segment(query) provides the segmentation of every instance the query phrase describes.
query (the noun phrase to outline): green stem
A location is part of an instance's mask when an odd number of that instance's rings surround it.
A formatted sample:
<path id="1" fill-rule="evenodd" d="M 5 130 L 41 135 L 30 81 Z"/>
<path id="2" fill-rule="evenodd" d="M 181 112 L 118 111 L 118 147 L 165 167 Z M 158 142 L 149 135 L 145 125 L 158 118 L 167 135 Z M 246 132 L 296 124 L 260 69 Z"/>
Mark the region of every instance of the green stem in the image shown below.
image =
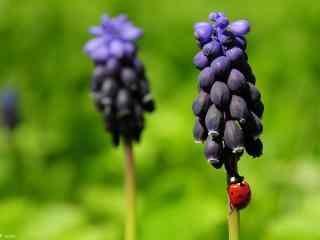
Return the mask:
<path id="1" fill-rule="evenodd" d="M 239 210 L 233 207 L 230 203 L 230 200 L 228 204 L 229 206 L 229 214 L 228 218 L 229 232 L 229 240 L 239 240 L 240 224 L 240 215 Z"/>
<path id="2" fill-rule="evenodd" d="M 25 183 L 24 169 L 25 167 L 19 151 L 19 150 L 15 137 L 14 132 L 11 131 L 13 130 L 8 130 L 7 133 L 7 138 L 9 150 L 12 157 L 13 170 L 13 174 L 15 177 L 17 185 L 14 185 L 13 188 L 14 192 L 17 193 L 23 194 L 25 189 L 24 187 Z"/>
<path id="3" fill-rule="evenodd" d="M 133 155 L 133 151 L 131 142 L 127 142 L 125 145 L 126 163 L 126 202 L 127 212 L 125 230 L 125 240 L 135 240 L 136 238 L 136 192 L 135 171 L 134 160 Z"/>

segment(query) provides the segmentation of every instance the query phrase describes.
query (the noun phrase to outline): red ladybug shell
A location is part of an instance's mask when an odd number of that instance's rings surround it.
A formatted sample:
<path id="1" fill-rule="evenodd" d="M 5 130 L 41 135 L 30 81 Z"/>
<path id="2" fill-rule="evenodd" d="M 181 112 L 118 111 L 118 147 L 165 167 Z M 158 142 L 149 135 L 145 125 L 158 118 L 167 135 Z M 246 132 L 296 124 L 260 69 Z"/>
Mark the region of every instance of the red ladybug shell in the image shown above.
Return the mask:
<path id="1" fill-rule="evenodd" d="M 242 209 L 246 207 L 249 203 L 251 199 L 251 192 L 249 184 L 246 182 L 244 181 L 240 183 L 233 183 L 229 185 L 228 189 L 228 193 L 230 201 L 231 205 L 238 209 Z"/>

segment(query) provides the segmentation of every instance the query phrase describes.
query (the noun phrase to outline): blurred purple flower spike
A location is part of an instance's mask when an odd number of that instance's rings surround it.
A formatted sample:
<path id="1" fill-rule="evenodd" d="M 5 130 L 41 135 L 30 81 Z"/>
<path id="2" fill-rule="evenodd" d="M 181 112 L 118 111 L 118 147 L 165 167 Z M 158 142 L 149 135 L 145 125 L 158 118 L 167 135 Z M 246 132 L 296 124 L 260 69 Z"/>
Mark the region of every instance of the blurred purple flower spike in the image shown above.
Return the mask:
<path id="1" fill-rule="evenodd" d="M 11 89 L 7 89 L 2 92 L 1 97 L 1 107 L 2 123 L 4 127 L 10 130 L 12 130 L 16 128 L 19 122 L 18 103 L 18 96 L 17 92 Z"/>
<path id="2" fill-rule="evenodd" d="M 124 57 L 132 56 L 135 49 L 135 41 L 143 36 L 143 31 L 132 24 L 128 19 L 127 15 L 120 15 L 116 17 L 111 18 L 104 14 L 101 19 L 101 25 L 92 27 L 88 30 L 92 35 L 96 37 L 96 38 L 89 41 L 85 46 L 84 50 L 93 61 L 97 63 L 104 63 L 109 59 L 113 57 L 120 59 Z"/>
<path id="3" fill-rule="evenodd" d="M 114 145 L 120 145 L 120 138 L 130 142 L 132 141 L 139 142 L 144 126 L 144 113 L 154 111 L 155 105 L 143 63 L 138 58 L 138 53 L 137 40 L 144 35 L 142 31 L 131 23 L 126 15 L 120 15 L 113 18 L 104 15 L 101 19 L 101 25 L 90 28 L 90 32 L 94 37 L 85 44 L 84 50 L 93 62 L 95 66 L 94 74 L 92 78 L 91 89 L 94 102 L 96 108 L 102 115 L 106 129 L 112 136 Z M 200 58 L 199 65 L 204 63 L 200 62 Z"/>

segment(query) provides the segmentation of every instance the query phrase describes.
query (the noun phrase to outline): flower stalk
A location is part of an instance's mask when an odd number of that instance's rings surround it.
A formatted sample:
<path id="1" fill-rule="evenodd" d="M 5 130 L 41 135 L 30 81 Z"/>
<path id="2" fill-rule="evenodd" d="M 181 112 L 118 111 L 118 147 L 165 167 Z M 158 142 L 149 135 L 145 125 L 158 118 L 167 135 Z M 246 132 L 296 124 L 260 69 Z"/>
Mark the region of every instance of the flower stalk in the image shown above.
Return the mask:
<path id="1" fill-rule="evenodd" d="M 232 206 L 231 202 L 230 204 L 230 198 L 228 202 L 229 208 L 228 218 L 229 236 L 229 240 L 239 240 L 240 232 L 240 214 L 238 209 Z"/>
<path id="2" fill-rule="evenodd" d="M 125 230 L 125 240 L 135 240 L 136 238 L 136 185 L 135 172 L 134 157 L 132 143 L 128 141 L 125 145 L 126 165 L 125 176 L 126 174 L 126 207 L 127 211 Z"/>

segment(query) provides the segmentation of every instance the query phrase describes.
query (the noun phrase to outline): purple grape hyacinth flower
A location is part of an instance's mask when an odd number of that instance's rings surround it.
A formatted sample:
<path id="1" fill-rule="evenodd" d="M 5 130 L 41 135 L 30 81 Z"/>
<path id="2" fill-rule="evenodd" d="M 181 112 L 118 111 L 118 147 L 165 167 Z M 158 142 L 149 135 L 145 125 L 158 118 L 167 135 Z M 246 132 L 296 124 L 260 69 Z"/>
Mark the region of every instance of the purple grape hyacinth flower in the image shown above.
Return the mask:
<path id="1" fill-rule="evenodd" d="M 101 112 L 106 126 L 106 130 L 112 134 L 114 144 L 118 146 L 121 136 L 126 141 L 139 141 L 144 125 L 144 112 L 152 112 L 155 107 L 154 101 L 150 91 L 149 85 L 143 63 L 137 58 L 137 46 L 136 42 L 143 34 L 142 30 L 133 25 L 125 14 L 112 18 L 105 16 L 102 17 L 101 25 L 90 28 L 90 33 L 95 37 L 88 41 L 84 48 L 85 51 L 95 64 L 95 70 L 92 79 L 92 93 L 97 110 Z"/>
<path id="2" fill-rule="evenodd" d="M 200 92 L 193 104 L 193 112 L 196 117 L 196 122 L 194 128 L 194 138 L 197 143 L 205 143 L 205 156 L 214 168 L 219 168 L 225 166 L 230 178 L 241 180 L 236 170 L 229 166 L 234 166 L 245 150 L 251 157 L 259 157 L 262 153 L 263 146 L 260 138 L 263 128 L 261 121 L 264 109 L 264 106 L 261 100 L 261 94 L 255 85 L 255 77 L 249 64 L 246 49 L 247 45 L 245 36 L 250 32 L 250 23 L 246 20 L 240 20 L 232 22 L 221 12 L 214 12 L 209 14 L 209 22 L 199 22 L 194 25 L 194 35 L 200 48 L 200 50 L 193 59 L 193 63 L 201 72 L 198 79 L 199 83 Z"/>

